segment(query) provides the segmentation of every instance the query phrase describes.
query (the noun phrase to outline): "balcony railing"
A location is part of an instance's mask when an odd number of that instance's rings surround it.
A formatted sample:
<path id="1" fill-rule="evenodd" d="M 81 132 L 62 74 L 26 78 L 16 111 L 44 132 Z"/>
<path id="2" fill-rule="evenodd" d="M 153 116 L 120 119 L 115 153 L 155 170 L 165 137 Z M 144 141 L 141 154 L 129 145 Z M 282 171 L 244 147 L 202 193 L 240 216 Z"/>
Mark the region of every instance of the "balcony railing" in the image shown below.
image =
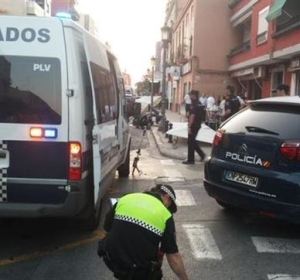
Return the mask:
<path id="1" fill-rule="evenodd" d="M 276 37 L 286 33 L 296 29 L 299 29 L 300 27 L 300 14 L 299 16 L 295 16 L 287 21 L 286 21 L 283 23 L 277 23 L 276 26 L 276 32 L 271 36 Z"/>
<path id="2" fill-rule="evenodd" d="M 230 51 L 229 56 L 233 56 L 240 53 L 250 50 L 250 40 L 243 42 L 242 44 L 237 47 L 234 48 Z"/>

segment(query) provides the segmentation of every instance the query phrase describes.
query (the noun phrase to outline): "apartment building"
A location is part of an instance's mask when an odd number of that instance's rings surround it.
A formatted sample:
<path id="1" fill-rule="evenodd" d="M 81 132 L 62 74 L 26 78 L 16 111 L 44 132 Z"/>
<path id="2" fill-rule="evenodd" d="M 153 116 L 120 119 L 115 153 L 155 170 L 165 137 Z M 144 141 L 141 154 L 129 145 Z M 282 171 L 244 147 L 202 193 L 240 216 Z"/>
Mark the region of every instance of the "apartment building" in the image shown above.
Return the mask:
<path id="1" fill-rule="evenodd" d="M 51 0 L 1 0 L 0 3 L 0 14 L 7 15 L 18 15 L 22 16 L 26 15 L 31 16 L 50 16 L 51 14 Z"/>
<path id="2" fill-rule="evenodd" d="M 236 43 L 229 54 L 229 69 L 231 77 L 236 81 L 240 92 L 243 92 L 250 99 L 254 99 L 275 95 L 274 91 L 278 85 L 284 83 L 290 85 L 291 89 L 291 95 L 300 95 L 300 1 L 290 0 L 229 0 L 228 4 L 231 9 L 231 14 L 230 19 L 234 33 Z"/>
<path id="3" fill-rule="evenodd" d="M 226 0 L 176 0 L 172 1 L 170 0 L 167 5 L 166 22 L 172 29 L 172 41 L 169 49 L 168 62 L 170 66 L 168 73 L 168 87 L 170 94 L 170 103 L 173 111 L 182 111 L 183 97 L 192 89 L 199 90 L 201 94 L 206 95 L 221 96 L 224 94 L 226 85 L 230 83 L 228 72 L 228 61 L 227 56 L 234 42 L 233 30 L 229 20 L 231 11 Z"/>
<path id="4" fill-rule="evenodd" d="M 55 15 L 60 12 L 66 12 L 71 14 L 75 12 L 75 8 L 74 8 L 77 2 L 76 0 L 52 0 L 52 15 Z"/>

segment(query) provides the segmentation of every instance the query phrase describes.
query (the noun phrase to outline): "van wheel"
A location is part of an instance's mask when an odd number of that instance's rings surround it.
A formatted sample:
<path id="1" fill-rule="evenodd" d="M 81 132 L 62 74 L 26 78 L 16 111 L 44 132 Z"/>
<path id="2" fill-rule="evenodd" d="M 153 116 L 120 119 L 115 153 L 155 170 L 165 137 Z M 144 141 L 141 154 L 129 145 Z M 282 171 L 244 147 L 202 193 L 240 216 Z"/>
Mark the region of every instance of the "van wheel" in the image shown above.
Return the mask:
<path id="1" fill-rule="evenodd" d="M 89 203 L 86 210 L 84 214 L 84 217 L 80 220 L 82 220 L 83 229 L 87 230 L 88 231 L 92 231 L 96 230 L 99 224 L 100 220 L 100 215 L 101 211 L 102 199 L 98 208 L 99 209 L 95 209 L 94 204 L 95 203 Z"/>
<path id="2" fill-rule="evenodd" d="M 125 178 L 129 177 L 130 171 L 130 147 L 129 147 L 126 157 L 126 159 L 124 163 L 118 168 L 118 173 L 120 178 L 121 177 Z"/>
<path id="3" fill-rule="evenodd" d="M 94 192 L 92 187 L 90 190 L 88 201 L 87 204 L 85 208 L 81 213 L 79 218 L 83 229 L 86 230 L 91 231 L 96 230 L 100 221 L 100 217 L 102 202 L 102 200 L 99 201 L 99 206 L 98 204 L 95 208 L 94 201 Z M 91 186 L 89 185 L 94 183 L 93 182 L 92 177 L 90 183 L 90 184 L 87 185 Z"/>

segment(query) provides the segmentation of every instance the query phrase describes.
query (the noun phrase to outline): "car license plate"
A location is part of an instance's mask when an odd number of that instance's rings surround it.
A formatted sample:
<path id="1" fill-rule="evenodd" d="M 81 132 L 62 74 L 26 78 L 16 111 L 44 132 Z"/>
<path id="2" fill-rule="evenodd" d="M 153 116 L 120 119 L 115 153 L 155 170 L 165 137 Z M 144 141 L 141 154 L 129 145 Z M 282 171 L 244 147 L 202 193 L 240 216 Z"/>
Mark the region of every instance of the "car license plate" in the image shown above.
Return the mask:
<path id="1" fill-rule="evenodd" d="M 225 171 L 225 178 L 226 180 L 238 183 L 249 186 L 253 187 L 257 187 L 258 182 L 258 178 L 253 176 L 248 175 L 237 172 L 231 171 Z"/>

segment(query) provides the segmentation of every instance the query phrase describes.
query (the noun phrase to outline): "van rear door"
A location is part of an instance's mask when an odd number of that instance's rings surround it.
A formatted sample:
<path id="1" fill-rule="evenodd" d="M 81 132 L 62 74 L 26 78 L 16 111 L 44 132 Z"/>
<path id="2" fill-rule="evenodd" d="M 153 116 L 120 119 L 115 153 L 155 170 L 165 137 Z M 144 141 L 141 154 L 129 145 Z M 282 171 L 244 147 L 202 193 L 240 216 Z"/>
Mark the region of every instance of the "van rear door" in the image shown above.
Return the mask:
<path id="1" fill-rule="evenodd" d="M 0 208 L 1 202 L 55 204 L 63 203 L 67 194 L 61 187 L 67 184 L 68 164 L 68 102 L 66 94 L 67 84 L 65 51 L 62 24 L 58 19 L 50 18 L 0 16 L 0 39 L 1 43 L 0 54 L 0 154 L 1 188 L 0 193 L 5 193 L 5 197 L 0 200 Z"/>

